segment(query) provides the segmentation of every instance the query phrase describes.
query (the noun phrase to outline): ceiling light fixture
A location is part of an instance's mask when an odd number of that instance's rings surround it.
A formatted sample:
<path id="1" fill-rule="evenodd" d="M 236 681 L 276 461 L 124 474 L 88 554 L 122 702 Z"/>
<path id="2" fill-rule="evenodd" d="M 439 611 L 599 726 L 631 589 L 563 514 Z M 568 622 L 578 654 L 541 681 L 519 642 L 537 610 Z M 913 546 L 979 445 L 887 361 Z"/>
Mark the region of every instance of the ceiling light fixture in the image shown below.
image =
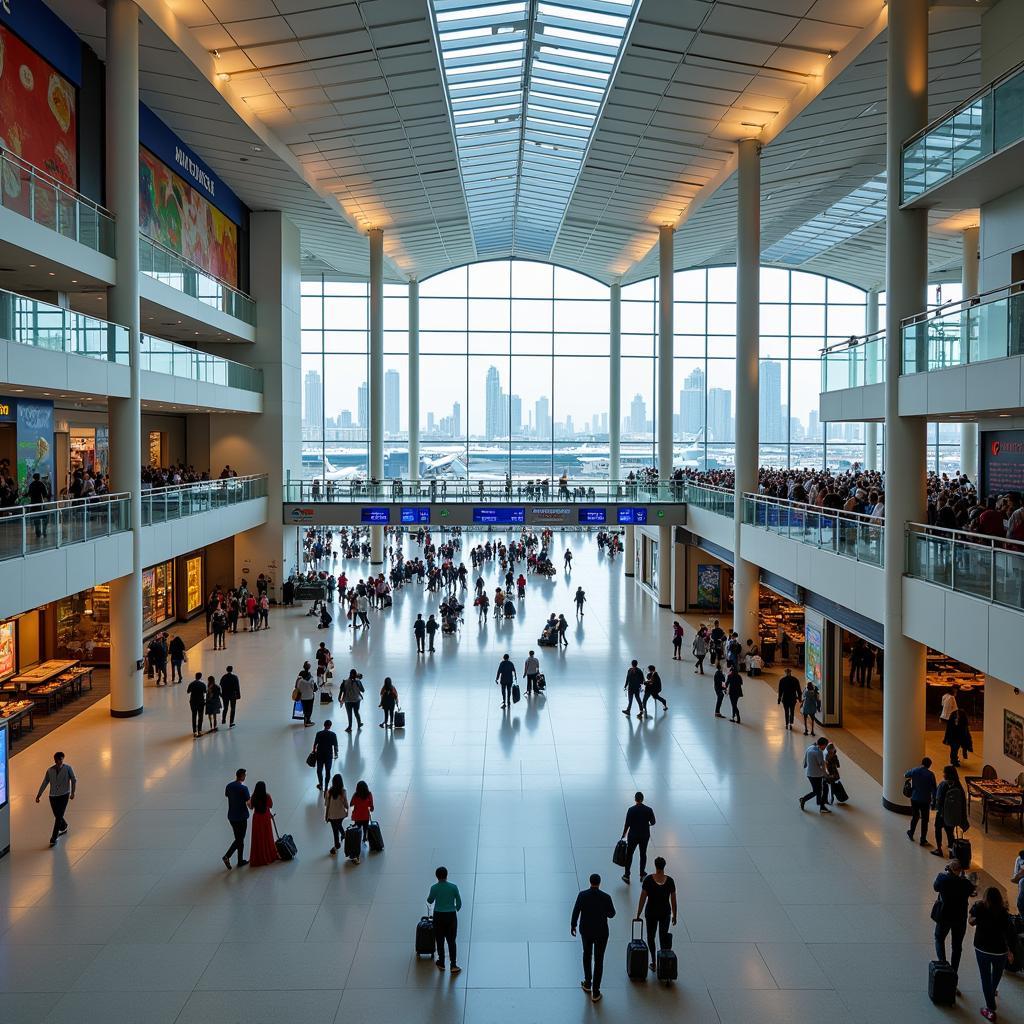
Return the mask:
<path id="1" fill-rule="evenodd" d="M 216 59 L 220 59 L 221 55 L 219 49 L 215 48 L 210 51 L 212 56 Z"/>
<path id="2" fill-rule="evenodd" d="M 225 82 L 230 81 L 231 75 L 225 72 L 220 72 L 217 76 L 220 81 Z"/>

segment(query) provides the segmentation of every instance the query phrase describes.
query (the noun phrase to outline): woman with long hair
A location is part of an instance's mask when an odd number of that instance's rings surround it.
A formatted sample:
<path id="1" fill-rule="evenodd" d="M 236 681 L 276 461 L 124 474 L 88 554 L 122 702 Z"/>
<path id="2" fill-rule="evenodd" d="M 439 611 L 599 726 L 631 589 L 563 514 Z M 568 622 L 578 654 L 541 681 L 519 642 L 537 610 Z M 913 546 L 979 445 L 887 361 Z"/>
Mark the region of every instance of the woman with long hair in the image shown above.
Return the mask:
<path id="1" fill-rule="evenodd" d="M 384 728 L 394 727 L 394 713 L 398 700 L 398 691 L 394 686 L 390 677 L 385 677 L 380 693 L 380 707 L 383 711 L 384 718 L 379 727 Z"/>
<path id="2" fill-rule="evenodd" d="M 329 787 L 325 792 L 325 819 L 331 828 L 333 837 L 333 844 L 329 854 L 335 857 L 342 844 L 344 819 L 348 816 L 349 804 L 341 774 L 334 774 Z"/>
<path id="3" fill-rule="evenodd" d="M 975 927 L 974 944 L 986 1006 L 981 1009 L 981 1014 L 989 1021 L 996 1021 L 996 999 L 998 986 L 1007 962 L 1013 962 L 1012 944 L 1016 943 L 1012 922 L 1001 891 L 994 886 L 987 889 L 983 900 L 976 902 L 970 911 L 969 923 Z"/>
<path id="4" fill-rule="evenodd" d="M 360 780 L 357 784 L 352 798 L 350 802 L 350 808 L 352 823 L 361 827 L 364 841 L 368 841 L 368 832 L 371 815 L 374 809 L 374 804 L 372 794 L 365 780 Z"/>
<path id="5" fill-rule="evenodd" d="M 272 863 L 279 859 L 274 836 L 272 816 L 273 800 L 267 790 L 266 783 L 261 780 L 256 783 L 249 800 L 249 806 L 253 813 L 252 818 L 250 856 L 249 861 L 250 867 L 257 867 Z"/>

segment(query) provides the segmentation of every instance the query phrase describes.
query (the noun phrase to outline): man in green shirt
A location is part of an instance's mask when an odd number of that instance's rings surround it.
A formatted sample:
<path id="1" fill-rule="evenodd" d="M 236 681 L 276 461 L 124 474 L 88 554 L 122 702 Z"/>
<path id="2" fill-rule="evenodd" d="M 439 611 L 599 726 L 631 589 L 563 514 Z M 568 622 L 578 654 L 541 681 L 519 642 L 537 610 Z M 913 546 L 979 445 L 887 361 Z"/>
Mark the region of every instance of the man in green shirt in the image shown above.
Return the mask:
<path id="1" fill-rule="evenodd" d="M 437 954 L 436 964 L 439 970 L 445 970 L 445 943 L 447 942 L 450 964 L 450 970 L 453 975 L 460 973 L 462 968 L 457 965 L 456 950 L 457 922 L 457 913 L 462 907 L 461 895 L 457 886 L 448 881 L 448 869 L 441 865 L 435 872 L 437 882 L 431 886 L 427 899 L 428 904 L 434 906 L 433 916 Z"/>

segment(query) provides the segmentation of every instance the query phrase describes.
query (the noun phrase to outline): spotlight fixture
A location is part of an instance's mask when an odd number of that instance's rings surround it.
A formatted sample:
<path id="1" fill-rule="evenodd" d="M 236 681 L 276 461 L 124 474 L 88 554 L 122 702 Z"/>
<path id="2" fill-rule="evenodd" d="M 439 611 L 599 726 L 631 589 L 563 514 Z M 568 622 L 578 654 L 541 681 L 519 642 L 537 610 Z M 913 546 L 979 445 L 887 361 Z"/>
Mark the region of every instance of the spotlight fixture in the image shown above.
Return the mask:
<path id="1" fill-rule="evenodd" d="M 220 81 L 225 82 L 230 81 L 231 75 L 226 72 L 220 72 L 217 76 Z"/>

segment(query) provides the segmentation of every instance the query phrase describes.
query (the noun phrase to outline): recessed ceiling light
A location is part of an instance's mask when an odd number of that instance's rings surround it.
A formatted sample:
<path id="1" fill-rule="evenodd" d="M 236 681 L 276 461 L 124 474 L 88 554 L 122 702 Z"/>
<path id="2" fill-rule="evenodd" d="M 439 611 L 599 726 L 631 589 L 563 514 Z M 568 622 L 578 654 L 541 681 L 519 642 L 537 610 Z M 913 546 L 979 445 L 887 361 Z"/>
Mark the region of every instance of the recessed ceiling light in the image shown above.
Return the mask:
<path id="1" fill-rule="evenodd" d="M 263 147 L 259 145 L 255 144 L 251 144 L 250 147 L 251 151 L 258 153 L 263 151 Z"/>
<path id="2" fill-rule="evenodd" d="M 231 75 L 225 72 L 220 72 L 217 76 L 220 81 L 225 82 L 230 81 Z"/>
<path id="3" fill-rule="evenodd" d="M 76 279 L 72 279 L 71 282 L 77 284 L 78 282 L 78 280 Z"/>
<path id="4" fill-rule="evenodd" d="M 25 389 L 23 388 L 16 388 L 11 390 L 15 391 L 13 392 L 19 393 L 23 393 Z"/>
<path id="5" fill-rule="evenodd" d="M 48 276 L 56 276 L 55 272 L 48 272 Z"/>
<path id="6" fill-rule="evenodd" d="M 37 265 L 35 264 L 29 264 L 28 267 L 33 269 L 37 267 Z"/>

